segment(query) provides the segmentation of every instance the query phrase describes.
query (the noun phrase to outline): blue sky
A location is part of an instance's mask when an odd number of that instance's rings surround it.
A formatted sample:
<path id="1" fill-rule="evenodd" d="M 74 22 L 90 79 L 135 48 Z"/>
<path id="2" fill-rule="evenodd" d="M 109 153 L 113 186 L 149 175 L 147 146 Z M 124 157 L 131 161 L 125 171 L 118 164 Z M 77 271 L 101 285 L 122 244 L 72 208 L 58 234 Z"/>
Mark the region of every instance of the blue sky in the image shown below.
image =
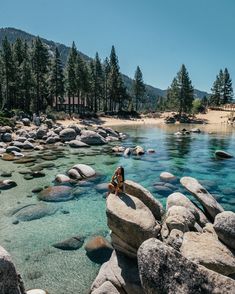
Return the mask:
<path id="1" fill-rule="evenodd" d="M 97 50 L 102 58 L 108 57 L 112 44 L 116 48 L 122 73 L 133 77 L 137 64 L 141 67 L 145 82 L 154 86 L 164 89 L 170 84 L 182 63 L 186 65 L 194 86 L 199 89 L 209 91 L 219 69 L 227 67 L 231 75 L 235 79 L 235 0 L 229 0 L 108 0 L 0 0 L 0 27 L 15 27 L 46 38 L 69 45 L 74 40 L 79 50 L 90 56 L 94 56 Z"/>

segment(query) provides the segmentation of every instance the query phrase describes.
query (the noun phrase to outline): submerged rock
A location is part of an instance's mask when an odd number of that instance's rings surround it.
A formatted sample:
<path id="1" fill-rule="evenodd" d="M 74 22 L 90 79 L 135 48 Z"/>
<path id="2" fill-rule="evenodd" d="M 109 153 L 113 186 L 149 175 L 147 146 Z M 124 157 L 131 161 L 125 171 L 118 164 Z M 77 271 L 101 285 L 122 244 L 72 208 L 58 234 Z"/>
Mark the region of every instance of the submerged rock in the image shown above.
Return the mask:
<path id="1" fill-rule="evenodd" d="M 28 294 L 50 294 L 46 291 L 41 289 L 32 289 L 30 290 L 29 290 L 25 293 Z"/>
<path id="2" fill-rule="evenodd" d="M 69 238 L 65 240 L 59 242 L 52 245 L 54 247 L 63 250 L 76 250 L 82 247 L 82 246 L 84 242 L 84 237 L 79 236 L 75 236 L 70 238 Z"/>
<path id="3" fill-rule="evenodd" d="M 103 263 L 109 260 L 112 253 L 113 249 L 112 245 L 103 237 L 101 236 L 96 236 L 91 239 L 86 243 L 85 248 L 87 255 L 93 262 L 99 263 Z"/>
<path id="4" fill-rule="evenodd" d="M 78 140 L 72 140 L 68 142 L 68 145 L 72 148 L 77 148 L 90 147 L 90 146 L 83 142 Z"/>
<path id="5" fill-rule="evenodd" d="M 160 179 L 165 182 L 172 182 L 176 181 L 176 176 L 175 176 L 172 174 L 168 172 L 162 172 L 160 175 Z"/>
<path id="6" fill-rule="evenodd" d="M 74 198 L 74 196 L 72 193 L 72 188 L 67 186 L 52 186 L 43 190 L 37 195 L 38 199 L 43 201 L 52 202 L 66 201 L 70 200 Z"/>
<path id="7" fill-rule="evenodd" d="M 185 293 L 196 294 L 200 293 L 207 294 L 224 294 L 233 293 L 235 288 L 235 281 L 229 278 L 200 266 L 184 257 L 177 251 L 158 240 L 153 238 L 151 238 L 143 243 L 138 250 L 138 266 L 142 285 L 145 293 L 151 294 L 162 293 L 174 294 L 175 293 Z"/>
<path id="8" fill-rule="evenodd" d="M 216 156 L 220 158 L 226 159 L 233 158 L 233 155 L 229 154 L 229 153 L 222 150 L 216 150 L 215 153 Z"/>
<path id="9" fill-rule="evenodd" d="M 12 180 L 7 179 L 5 180 L 0 180 L 0 190 L 5 190 L 10 189 L 17 186 L 17 183 L 16 182 Z"/>
<path id="10" fill-rule="evenodd" d="M 24 207 L 15 213 L 14 215 L 18 221 L 31 221 L 37 219 L 44 218 L 42 217 L 49 216 L 55 214 L 58 209 L 59 208 L 54 205 L 49 205 L 42 203 L 37 203 L 39 204 L 34 204 Z"/>

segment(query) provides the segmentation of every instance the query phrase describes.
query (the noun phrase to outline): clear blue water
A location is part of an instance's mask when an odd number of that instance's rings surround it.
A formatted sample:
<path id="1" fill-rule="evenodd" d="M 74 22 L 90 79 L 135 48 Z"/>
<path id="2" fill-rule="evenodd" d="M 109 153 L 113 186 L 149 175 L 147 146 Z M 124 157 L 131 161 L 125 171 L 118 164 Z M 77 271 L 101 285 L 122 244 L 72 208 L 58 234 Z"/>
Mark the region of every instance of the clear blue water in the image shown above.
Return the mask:
<path id="1" fill-rule="evenodd" d="M 99 235 L 108 236 L 109 231 L 106 224 L 105 201 L 102 194 L 97 192 L 95 188 L 96 184 L 108 182 L 115 168 L 120 165 L 124 166 L 127 178 L 138 182 L 151 191 L 164 205 L 167 196 L 158 194 L 154 187 L 155 183 L 159 182 L 159 176 L 162 171 L 169 171 L 178 177 L 191 176 L 200 180 L 222 205 L 227 210 L 235 210 L 235 159 L 219 160 L 214 157 L 214 150 L 222 149 L 235 155 L 235 132 L 229 128 L 221 128 L 214 134 L 203 133 L 180 137 L 175 136 L 174 132 L 181 126 L 167 126 L 163 128 L 145 126 L 141 127 L 118 127 L 122 131 L 128 133 L 128 139 L 120 143 L 125 146 L 142 145 L 145 149 L 152 148 L 156 150 L 156 154 L 147 154 L 141 157 L 134 157 L 126 158 L 110 153 L 112 145 L 101 147 L 96 147 L 84 150 L 76 150 L 65 147 L 62 151 L 63 156 L 54 161 L 55 167 L 44 170 L 46 177 L 27 181 L 23 179 L 23 175 L 18 172 L 26 166 L 0 160 L 0 171 L 12 171 L 12 178 L 17 182 L 18 186 L 9 190 L 2 191 L 0 195 L 0 244 L 10 252 L 16 265 L 24 280 L 27 288 L 44 288 L 51 294 L 88 293 L 89 288 L 97 273 L 100 266 L 89 259 L 86 255 L 83 247 L 75 251 L 63 251 L 53 248 L 52 244 L 71 236 L 78 235 L 88 238 L 93 235 Z M 85 187 L 76 187 L 81 192 L 76 199 L 62 203 L 55 203 L 60 208 L 54 215 L 27 222 L 21 222 L 16 225 L 12 224 L 13 218 L 8 215 L 10 209 L 33 203 L 38 203 L 36 194 L 30 193 L 34 187 L 53 185 L 53 180 L 58 173 L 64 173 L 76 163 L 84 163 L 92 166 L 99 175 L 96 181 Z M 186 191 L 178 184 L 175 188 L 188 195 Z M 37 161 L 41 163 L 40 153 L 32 153 L 33 156 L 37 156 Z M 69 211 L 64 215 L 63 210 Z"/>

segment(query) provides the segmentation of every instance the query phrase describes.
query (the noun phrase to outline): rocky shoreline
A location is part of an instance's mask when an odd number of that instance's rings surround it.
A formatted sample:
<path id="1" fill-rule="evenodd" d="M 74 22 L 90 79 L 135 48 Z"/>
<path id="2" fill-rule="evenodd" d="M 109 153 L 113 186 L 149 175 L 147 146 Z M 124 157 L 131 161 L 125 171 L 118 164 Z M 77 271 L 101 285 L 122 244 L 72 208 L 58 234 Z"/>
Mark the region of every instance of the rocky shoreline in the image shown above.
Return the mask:
<path id="1" fill-rule="evenodd" d="M 234 253 L 235 235 L 235 212 L 225 211 L 196 179 L 185 177 L 180 181 L 200 202 L 203 209 L 197 206 L 184 195 L 180 193 L 173 193 L 167 199 L 166 212 L 158 201 L 153 197 L 149 191 L 132 181 L 126 181 L 126 193 L 118 197 L 110 195 L 107 200 L 107 219 L 108 225 L 111 230 L 111 237 L 114 250 L 109 261 L 103 264 L 97 277 L 91 287 L 91 294 L 112 293 L 212 293 L 234 293 L 235 285 L 235 257 Z M 170 181 L 168 176 L 165 180 Z"/>

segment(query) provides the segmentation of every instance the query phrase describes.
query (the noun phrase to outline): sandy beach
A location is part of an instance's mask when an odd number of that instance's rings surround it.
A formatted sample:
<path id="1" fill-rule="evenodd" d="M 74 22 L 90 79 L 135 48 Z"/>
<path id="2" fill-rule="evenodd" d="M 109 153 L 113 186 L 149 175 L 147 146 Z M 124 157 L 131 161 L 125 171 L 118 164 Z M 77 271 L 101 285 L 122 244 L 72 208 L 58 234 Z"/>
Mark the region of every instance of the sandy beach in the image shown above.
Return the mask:
<path id="1" fill-rule="evenodd" d="M 83 120 L 74 118 L 69 120 L 58 120 L 57 122 L 62 124 L 66 126 L 72 123 L 75 123 L 81 126 L 88 125 L 97 126 L 101 125 L 104 126 L 108 126 L 112 127 L 124 125 L 126 126 L 137 125 L 160 125 L 164 124 L 164 119 L 172 113 L 168 112 L 163 112 L 159 118 L 149 118 L 143 117 L 139 119 L 122 119 L 111 117 L 101 117 L 98 119 L 89 119 Z M 196 117 L 201 120 L 206 124 L 215 126 L 217 125 L 226 124 L 227 122 L 228 116 L 229 116 L 231 112 L 227 111 L 220 111 L 210 110 L 205 114 L 198 114 Z"/>

